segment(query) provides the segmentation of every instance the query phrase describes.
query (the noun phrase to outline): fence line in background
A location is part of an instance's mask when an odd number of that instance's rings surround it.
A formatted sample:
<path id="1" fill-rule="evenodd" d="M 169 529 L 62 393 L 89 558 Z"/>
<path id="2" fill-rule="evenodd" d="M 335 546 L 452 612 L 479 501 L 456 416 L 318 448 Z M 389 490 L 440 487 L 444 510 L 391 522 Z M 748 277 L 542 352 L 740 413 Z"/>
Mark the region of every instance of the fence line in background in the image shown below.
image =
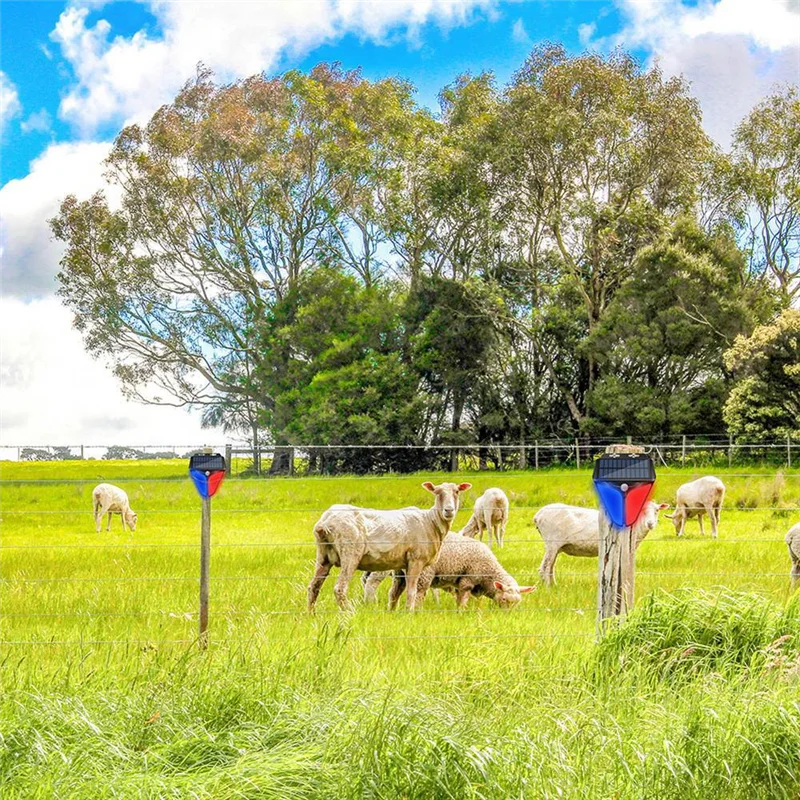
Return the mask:
<path id="1" fill-rule="evenodd" d="M 272 458 L 269 470 L 276 473 L 329 474 L 352 472 L 410 472 L 432 466 L 397 458 L 402 453 L 427 453 L 440 462 L 436 468 L 457 471 L 460 460 L 478 464 L 478 469 L 536 469 L 554 464 L 574 464 L 578 467 L 590 465 L 593 457 L 619 438 L 578 438 L 572 439 L 524 439 L 513 443 L 417 444 L 268 444 L 260 445 L 227 443 L 217 448 L 226 454 L 231 471 L 235 465 L 230 462 L 245 460 L 250 462 L 242 471 L 261 475 Z M 760 453 L 762 460 L 770 454 L 781 453 L 780 462 L 792 467 L 792 451 L 800 446 L 800 441 L 789 437 L 763 442 L 734 442 L 731 437 L 720 434 L 679 435 L 641 442 L 665 466 L 668 460 L 685 465 L 699 454 L 712 459 L 722 457 L 731 467 L 735 456 L 750 458 Z M 85 459 L 95 452 L 101 461 L 108 458 L 137 459 L 185 458 L 200 447 L 176 445 L 144 445 L 136 447 L 113 445 L 74 445 L 66 446 L 0 445 L 0 457 L 20 461 L 52 461 Z M 353 454 L 362 451 L 366 456 L 356 468 L 352 462 Z M 281 454 L 280 469 L 271 470 L 277 455 Z"/>

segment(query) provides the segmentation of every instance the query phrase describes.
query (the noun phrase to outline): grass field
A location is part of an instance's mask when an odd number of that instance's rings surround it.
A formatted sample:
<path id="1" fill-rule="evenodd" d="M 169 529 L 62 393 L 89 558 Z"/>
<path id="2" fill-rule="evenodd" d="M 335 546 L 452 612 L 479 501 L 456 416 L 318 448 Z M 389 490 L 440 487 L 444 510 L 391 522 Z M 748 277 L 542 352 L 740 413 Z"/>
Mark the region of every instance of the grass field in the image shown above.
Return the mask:
<path id="1" fill-rule="evenodd" d="M 799 797 L 800 787 L 800 601 L 790 593 L 785 533 L 800 517 L 800 471 L 756 469 L 716 470 L 728 487 L 719 540 L 701 537 L 694 521 L 681 541 L 664 518 L 637 552 L 637 611 L 598 647 L 594 640 L 597 565 L 594 560 L 559 557 L 555 588 L 540 587 L 510 613 L 479 602 L 457 615 L 448 596 L 415 615 L 360 606 L 352 616 L 337 613 L 328 580 L 314 618 L 303 612 L 314 556 L 311 528 L 320 511 L 335 501 L 387 508 L 428 503 L 420 481 L 433 476 L 228 480 L 213 503 L 210 651 L 196 649 L 200 505 L 182 461 L 7 463 L 0 465 L 0 735 L 0 794 L 4 797 L 490 798 L 543 797 Z M 521 583 L 536 583 L 543 548 L 531 521 L 538 506 L 555 501 L 595 505 L 589 471 L 457 475 L 474 483 L 455 527 L 465 524 L 473 499 L 488 486 L 500 485 L 512 500 L 511 516 L 501 560 Z M 124 486 L 140 519 L 135 534 L 123 533 L 117 516 L 110 532 L 94 533 L 90 490 L 102 479 Z M 677 486 L 698 472 L 661 469 L 655 499 L 672 501 Z"/>

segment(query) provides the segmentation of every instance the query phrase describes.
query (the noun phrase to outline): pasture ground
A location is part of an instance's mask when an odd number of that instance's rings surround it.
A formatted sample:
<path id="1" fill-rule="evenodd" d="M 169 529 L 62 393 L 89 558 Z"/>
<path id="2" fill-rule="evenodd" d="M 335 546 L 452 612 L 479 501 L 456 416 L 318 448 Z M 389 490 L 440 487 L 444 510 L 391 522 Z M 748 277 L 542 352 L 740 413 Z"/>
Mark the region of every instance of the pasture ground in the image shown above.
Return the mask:
<path id="1" fill-rule="evenodd" d="M 785 533 L 800 517 L 800 470 L 714 469 L 728 487 L 719 540 L 701 536 L 694 520 L 681 541 L 664 518 L 637 554 L 637 608 L 630 621 L 598 646 L 594 642 L 597 561 L 560 556 L 554 589 L 539 588 L 510 613 L 474 600 L 466 613 L 454 613 L 452 598 L 428 599 L 420 614 L 384 611 L 385 585 L 379 606 L 342 616 L 334 607 L 331 579 L 324 585 L 316 616 L 305 615 L 305 590 L 313 568 L 313 521 L 333 501 L 380 507 L 428 504 L 421 480 L 461 478 L 474 483 L 454 528 L 464 526 L 474 498 L 491 485 L 501 486 L 511 498 L 511 516 L 501 560 L 521 583 L 537 583 L 543 546 L 531 522 L 536 509 L 549 501 L 595 505 L 588 470 L 413 476 L 228 480 L 213 503 L 210 647 L 205 655 L 196 649 L 199 503 L 182 461 L 3 463 L 0 470 L 0 791 L 2 797 L 417 798 L 702 798 L 798 797 L 800 785 L 800 601 L 790 594 Z M 124 486 L 140 519 L 136 533 L 123 533 L 117 516 L 110 532 L 95 533 L 91 510 L 91 488 L 103 479 Z M 677 486 L 700 471 L 661 469 L 655 499 L 672 501 Z M 357 601 L 361 582 L 354 580 L 350 596 Z"/>

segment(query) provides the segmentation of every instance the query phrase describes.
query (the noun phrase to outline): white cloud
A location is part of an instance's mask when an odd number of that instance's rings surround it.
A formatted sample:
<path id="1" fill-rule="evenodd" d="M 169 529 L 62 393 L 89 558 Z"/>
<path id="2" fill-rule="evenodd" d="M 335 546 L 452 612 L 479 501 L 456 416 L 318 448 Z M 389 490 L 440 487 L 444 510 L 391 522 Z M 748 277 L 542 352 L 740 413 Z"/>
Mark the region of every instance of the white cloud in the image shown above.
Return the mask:
<path id="1" fill-rule="evenodd" d="M 578 26 L 578 35 L 581 45 L 585 47 L 589 44 L 596 30 L 596 23 L 588 23 L 586 24 L 582 24 Z"/>
<path id="2" fill-rule="evenodd" d="M 240 1 L 192 3 L 150 0 L 150 7 L 163 34 L 157 38 L 144 29 L 129 37 L 114 36 L 109 23 L 104 19 L 87 26 L 88 8 L 73 4 L 63 12 L 51 36 L 74 71 L 77 82 L 62 101 L 60 114 L 88 134 L 104 121 L 144 120 L 160 105 L 168 101 L 202 61 L 224 81 L 275 68 L 281 55 L 302 55 L 317 46 L 350 33 L 379 43 L 401 30 L 413 40 L 422 24 L 432 21 L 446 28 L 468 24 L 479 10 L 489 14 L 496 0 L 316 0 L 257 3 Z"/>
<path id="3" fill-rule="evenodd" d="M 4 296 L 14 296 L 27 299 L 52 293 L 55 288 L 54 278 L 62 251 L 61 245 L 53 241 L 47 222 L 57 211 L 62 199 L 71 192 L 83 199 L 103 186 L 102 174 L 103 170 L 102 162 L 109 150 L 109 145 L 102 143 L 52 144 L 41 156 L 31 163 L 29 174 L 23 178 L 10 181 L 0 189 L 0 282 Z"/>
<path id="4" fill-rule="evenodd" d="M 706 131 L 724 147 L 728 146 L 733 128 L 776 84 L 800 82 L 800 12 L 789 0 L 760 0 L 756 6 L 749 0 L 704 0 L 690 7 L 677 0 L 616 0 L 627 22 L 622 32 L 600 44 L 646 48 L 668 75 L 682 74 L 691 84 L 691 90 L 701 103 Z"/>
<path id="5" fill-rule="evenodd" d="M 51 129 L 52 119 L 49 112 L 43 108 L 32 114 L 20 123 L 20 127 L 23 133 L 39 132 L 46 133 Z"/>
<path id="6" fill-rule="evenodd" d="M 533 43 L 525 27 L 523 20 L 519 17 L 514 24 L 512 30 L 512 38 L 516 43 L 528 46 Z"/>
<path id="7" fill-rule="evenodd" d="M 214 437 L 213 432 L 201 431 L 197 416 L 180 409 L 140 405 L 125 400 L 113 375 L 99 362 L 93 359 L 84 351 L 80 334 L 71 327 L 71 314 L 56 298 L 50 297 L 30 302 L 5 297 L 0 300 L 0 378 L 3 388 L 0 416 L 0 457 L 15 456 L 2 449 L 5 445 L 107 445 L 111 444 L 179 446 L 200 444 Z"/>
<path id="8" fill-rule="evenodd" d="M 9 121 L 20 114 L 22 109 L 17 90 L 14 84 L 8 77 L 5 72 L 0 71 L 0 133 Z"/>

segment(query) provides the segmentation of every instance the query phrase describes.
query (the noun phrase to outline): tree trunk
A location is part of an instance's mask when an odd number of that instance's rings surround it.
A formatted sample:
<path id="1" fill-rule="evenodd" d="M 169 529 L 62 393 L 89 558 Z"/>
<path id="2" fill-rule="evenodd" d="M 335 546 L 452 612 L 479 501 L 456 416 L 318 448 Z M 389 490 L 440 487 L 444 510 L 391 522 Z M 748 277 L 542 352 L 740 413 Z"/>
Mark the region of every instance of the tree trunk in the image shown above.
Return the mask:
<path id="1" fill-rule="evenodd" d="M 272 463 L 269 472 L 270 475 L 287 475 L 291 474 L 291 461 L 293 452 L 293 448 L 286 446 L 276 446 L 274 450 Z"/>

